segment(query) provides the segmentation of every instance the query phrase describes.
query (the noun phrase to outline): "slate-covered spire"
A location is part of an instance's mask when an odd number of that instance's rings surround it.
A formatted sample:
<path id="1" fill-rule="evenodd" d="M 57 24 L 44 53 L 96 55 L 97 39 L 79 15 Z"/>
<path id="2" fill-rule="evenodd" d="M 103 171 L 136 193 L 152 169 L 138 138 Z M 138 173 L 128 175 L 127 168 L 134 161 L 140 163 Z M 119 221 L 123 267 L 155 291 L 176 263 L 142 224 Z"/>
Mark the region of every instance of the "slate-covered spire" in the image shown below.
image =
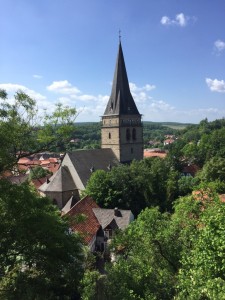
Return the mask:
<path id="1" fill-rule="evenodd" d="M 125 65 L 121 42 L 119 42 L 119 48 L 114 75 L 113 83 L 112 88 L 111 95 L 105 111 L 103 115 L 140 115 L 130 91 L 128 79 Z"/>

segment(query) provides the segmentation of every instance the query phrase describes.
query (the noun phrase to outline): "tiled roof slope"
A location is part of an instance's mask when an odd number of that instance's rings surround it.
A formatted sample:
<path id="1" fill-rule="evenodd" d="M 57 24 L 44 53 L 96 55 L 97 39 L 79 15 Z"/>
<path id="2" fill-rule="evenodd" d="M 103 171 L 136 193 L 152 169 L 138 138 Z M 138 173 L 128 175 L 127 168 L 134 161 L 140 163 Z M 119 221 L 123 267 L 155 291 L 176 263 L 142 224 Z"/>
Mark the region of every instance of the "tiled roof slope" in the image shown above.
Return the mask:
<path id="1" fill-rule="evenodd" d="M 109 209 L 93 208 L 93 211 L 96 217 L 104 230 L 109 224 L 115 221 L 119 229 L 123 230 L 124 229 L 128 226 L 131 220 L 132 216 L 132 212 L 129 210 L 117 210 L 116 216 L 115 213 L 115 209 Z"/>
<path id="2" fill-rule="evenodd" d="M 47 176 L 40 178 L 36 179 L 32 179 L 31 181 L 32 183 L 35 187 L 37 189 L 47 181 L 51 176 L 52 175 L 47 175 Z"/>
<path id="3" fill-rule="evenodd" d="M 98 221 L 93 211 L 93 208 L 99 208 L 99 207 L 96 203 L 90 196 L 87 196 L 81 200 L 74 205 L 70 210 L 70 211 L 65 214 L 67 216 L 74 217 L 72 216 L 84 215 L 86 219 L 82 221 L 77 223 L 72 221 L 71 222 L 70 228 L 74 231 L 78 232 L 84 237 L 84 241 L 88 244 L 91 242 L 94 237 L 101 226 Z"/>
<path id="4" fill-rule="evenodd" d="M 64 166 L 61 166 L 57 172 L 49 179 L 50 183 L 46 182 L 41 186 L 40 186 L 39 190 L 43 192 L 61 192 L 68 191 L 76 189 L 76 187 L 69 170 L 68 167 Z"/>
<path id="5" fill-rule="evenodd" d="M 68 155 L 82 182 L 85 187 L 92 173 L 91 170 L 92 168 L 92 171 L 100 170 L 109 171 L 109 166 L 112 167 L 116 166 L 120 163 L 119 162 L 112 150 L 112 149 L 107 148 L 103 149 L 81 150 L 68 153 L 66 154 Z"/>
<path id="6" fill-rule="evenodd" d="M 123 53 L 121 43 L 119 43 L 119 48 L 116 65 L 115 69 L 111 95 L 106 108 L 104 115 L 113 115 L 111 114 L 118 115 L 139 115 L 139 113 L 133 98 L 130 91 L 128 79 L 125 65 Z"/>

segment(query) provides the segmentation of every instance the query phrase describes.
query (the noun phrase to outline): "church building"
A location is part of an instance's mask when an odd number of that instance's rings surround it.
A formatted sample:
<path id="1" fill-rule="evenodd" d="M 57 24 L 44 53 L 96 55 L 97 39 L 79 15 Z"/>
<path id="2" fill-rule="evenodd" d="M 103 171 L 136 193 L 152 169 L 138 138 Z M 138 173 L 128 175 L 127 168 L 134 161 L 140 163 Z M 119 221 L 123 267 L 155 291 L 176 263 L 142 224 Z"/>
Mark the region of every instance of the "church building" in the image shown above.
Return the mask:
<path id="1" fill-rule="evenodd" d="M 66 153 L 59 170 L 46 182 L 39 188 L 40 193 L 52 199 L 55 204 L 61 209 L 68 203 L 73 203 L 79 200 L 80 191 L 84 190 L 88 180 L 94 171 L 99 170 L 109 171 L 114 167 L 121 163 L 129 163 L 133 160 L 139 160 L 143 159 L 143 129 L 141 119 L 141 115 L 138 110 L 130 91 L 121 43 L 120 40 L 111 94 L 102 119 L 101 138 L 101 149 L 85 150 L 80 150 L 69 153 Z"/>

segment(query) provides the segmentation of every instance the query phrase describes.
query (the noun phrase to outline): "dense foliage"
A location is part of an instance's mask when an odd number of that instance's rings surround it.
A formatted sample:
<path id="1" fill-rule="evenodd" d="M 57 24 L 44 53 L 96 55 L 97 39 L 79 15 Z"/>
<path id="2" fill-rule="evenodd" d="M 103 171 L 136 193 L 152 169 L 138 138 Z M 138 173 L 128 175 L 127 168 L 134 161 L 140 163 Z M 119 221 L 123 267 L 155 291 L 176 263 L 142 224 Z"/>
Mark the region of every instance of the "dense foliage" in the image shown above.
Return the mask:
<path id="1" fill-rule="evenodd" d="M 93 197 L 100 207 L 112 208 L 117 207 L 125 209 L 131 209 L 134 214 L 137 215 L 146 207 L 158 205 L 163 210 L 171 208 L 172 201 L 176 195 L 177 184 L 176 180 L 170 180 L 171 178 L 175 179 L 179 175 L 172 170 L 165 160 L 158 158 L 156 159 L 146 159 L 142 161 L 134 161 L 129 165 L 123 165 L 113 168 L 109 173 L 102 170 L 96 171 L 91 177 L 86 188 L 85 193 Z"/>
<path id="2" fill-rule="evenodd" d="M 116 262 L 108 263 L 106 276 L 102 279 L 102 275 L 95 273 L 92 277 L 92 271 L 86 272 L 87 284 L 83 291 L 87 299 L 142 299 L 197 299 L 224 299 L 225 289 L 225 273 L 224 269 L 225 255 L 224 231 L 225 217 L 225 204 L 220 199 L 217 193 L 225 194 L 225 162 L 224 158 L 225 144 L 225 123 L 223 119 L 210 122 L 205 119 L 198 125 L 191 125 L 177 133 L 178 140 L 169 146 L 169 153 L 166 159 L 146 159 L 140 162 L 134 162 L 129 166 L 122 166 L 108 173 L 102 171 L 93 174 L 87 186 L 88 193 L 92 193 L 102 206 L 109 207 L 131 208 L 139 217 L 123 232 L 115 236 L 111 246 Z M 198 165 L 199 170 L 195 177 L 182 175 L 182 171 L 185 165 Z M 100 294 L 98 287 L 100 283 L 102 288 Z"/>
<path id="3" fill-rule="evenodd" d="M 35 166 L 35 167 L 30 169 L 29 178 L 30 180 L 35 179 L 37 179 L 45 177 L 48 175 L 52 175 L 52 173 L 48 170 L 45 169 L 40 166 Z"/>
<path id="4" fill-rule="evenodd" d="M 96 271 L 87 273 L 89 280 L 82 293 L 87 296 L 82 299 L 108 299 L 113 300 L 119 299 L 130 300 L 137 299 L 141 300 L 164 299 L 224 299 L 225 277 L 224 269 L 225 251 L 224 232 L 225 204 L 220 201 L 216 193 L 208 190 L 197 197 L 191 196 L 181 198 L 175 202 L 173 214 L 162 213 L 156 208 L 148 208 L 141 212 L 138 217 L 127 229 L 116 236 L 111 246 L 116 262 L 107 264 L 107 275 L 103 280 L 99 273 L 98 277 Z M 101 294 L 97 288 L 101 281 Z"/>
<path id="5" fill-rule="evenodd" d="M 45 198 L 40 198 L 26 183 L 19 186 L 10 184 L 8 181 L 0 180 L 0 247 L 0 272 L 1 276 L 0 283 L 0 299 L 57 299 L 57 297 L 65 297 L 62 299 L 70 299 L 70 296 L 77 291 L 78 284 L 82 274 L 82 263 L 83 259 L 81 246 L 79 238 L 74 234 L 69 234 L 68 230 L 69 226 L 66 218 L 61 218 L 58 210 L 51 204 L 49 199 Z"/>
<path id="6" fill-rule="evenodd" d="M 37 118 L 38 114 L 35 101 L 22 92 L 17 92 L 13 103 L 7 100 L 7 92 L 0 90 L 0 138 L 1 142 L 0 153 L 0 299 L 70 299 L 77 294 L 79 282 L 82 276 L 84 258 L 80 240 L 77 235 L 69 233 L 69 223 L 67 219 L 61 217 L 59 212 L 51 203 L 49 199 L 38 196 L 27 182 L 21 185 L 14 185 L 4 179 L 4 170 L 17 171 L 16 164 L 20 158 L 45 149 L 49 150 L 55 147 L 58 139 L 65 141 L 70 138 L 74 128 L 75 109 L 58 105 L 52 115 L 45 114 L 39 124 Z M 35 170 L 38 177 L 44 173 L 41 168 Z"/>
<path id="7" fill-rule="evenodd" d="M 136 217 L 141 211 L 147 207 L 155 206 L 159 206 L 161 211 L 171 211 L 173 201 L 179 197 L 186 195 L 192 191 L 193 187 L 199 183 L 200 179 L 186 176 L 174 168 L 169 159 L 152 158 L 148 158 L 141 161 L 134 161 L 129 165 L 121 165 L 108 172 L 101 170 L 96 171 L 91 177 L 87 184 L 85 193 L 92 196 L 101 207 L 110 208 L 118 207 L 122 209 L 131 209 Z"/>

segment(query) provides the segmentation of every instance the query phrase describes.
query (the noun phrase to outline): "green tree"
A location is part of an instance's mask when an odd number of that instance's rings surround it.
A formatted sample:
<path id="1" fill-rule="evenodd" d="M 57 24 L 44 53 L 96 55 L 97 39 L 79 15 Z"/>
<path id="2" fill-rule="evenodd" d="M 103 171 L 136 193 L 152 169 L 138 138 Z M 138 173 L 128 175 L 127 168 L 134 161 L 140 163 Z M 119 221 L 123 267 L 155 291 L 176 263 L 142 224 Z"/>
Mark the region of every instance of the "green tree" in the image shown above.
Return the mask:
<path id="1" fill-rule="evenodd" d="M 159 206 L 162 211 L 168 210 L 172 210 L 172 203 L 178 194 L 178 186 L 177 182 L 179 174 L 171 167 L 167 160 L 156 158 L 149 158 L 141 161 L 134 161 L 129 165 L 121 165 L 113 169 L 109 172 L 99 171 L 94 172 L 86 186 L 85 194 L 91 195 L 101 207 L 111 208 L 118 207 L 122 209 L 131 209 L 136 217 L 144 208 L 154 206 Z"/>
<path id="2" fill-rule="evenodd" d="M 18 91 L 15 95 L 13 104 L 9 103 L 7 94 L 4 90 L 0 90 L 0 138 L 1 142 L 0 153 L 0 172 L 13 167 L 21 157 L 22 157 L 45 150 L 50 150 L 56 147 L 58 141 L 65 141 L 69 140 L 74 130 L 74 121 L 76 117 L 76 111 L 74 108 L 64 107 L 60 104 L 57 104 L 54 112 L 49 116 L 46 112 L 40 120 L 37 107 L 35 100 L 30 97 L 21 91 Z"/>
<path id="3" fill-rule="evenodd" d="M 105 297 L 99 299 L 127 299 L 131 300 L 136 299 L 142 300 L 151 299 L 224 299 L 225 285 L 224 278 L 225 243 L 223 238 L 225 226 L 225 204 L 219 201 L 218 196 L 211 187 L 204 185 L 196 194 L 180 198 L 174 203 L 174 213 L 161 213 L 158 208 L 148 208 L 141 212 L 135 221 L 124 231 L 115 236 L 111 246 L 115 259 L 115 263 L 109 263 L 107 267 L 107 274 L 101 284 L 101 292 Z M 87 274 L 85 291 L 97 299 L 99 295 L 97 288 L 99 281 L 99 273 Z"/>
<path id="4" fill-rule="evenodd" d="M 221 157 L 213 157 L 206 163 L 205 164 L 201 172 L 199 173 L 199 177 L 205 182 L 209 182 L 218 180 L 222 182 L 224 182 L 225 180 L 225 158 Z"/>
<path id="5" fill-rule="evenodd" d="M 194 187 L 198 185 L 200 181 L 198 177 L 186 176 L 181 176 L 178 180 L 178 187 L 179 193 L 178 191 L 179 196 L 186 196 L 186 195 L 191 193 L 194 189 Z"/>
<path id="6" fill-rule="evenodd" d="M 76 234 L 69 234 L 69 224 L 66 218 L 61 218 L 58 211 L 47 198 L 40 198 L 27 183 L 18 186 L 12 184 L 1 177 L 0 182 L 0 286 L 0 299 L 55 299 L 59 298 L 70 299 L 73 294 L 77 292 L 78 285 L 83 271 L 83 259 L 81 242 Z M 17 92 L 12 104 L 8 102 L 7 93 L 1 89 L 0 94 L 0 138 L 1 142 L 0 153 L 0 173 L 4 171 L 15 167 L 19 158 L 44 150 L 49 150 L 57 144 L 57 140 L 67 140 L 70 136 L 74 129 L 74 119 L 76 115 L 75 109 L 58 105 L 52 115 L 45 114 L 41 121 L 37 119 L 38 114 L 35 101 L 23 92 Z"/>
<path id="7" fill-rule="evenodd" d="M 60 217 L 58 210 L 53 206 L 47 198 L 40 198 L 35 192 L 31 191 L 29 186 L 25 184 L 18 186 L 10 184 L 8 181 L 0 180 L 0 238 L 1 242 L 0 261 L 1 268 L 0 287 L 0 299 L 57 299 L 58 296 L 68 300 L 70 296 L 77 291 L 79 281 L 82 274 L 82 264 L 83 258 L 80 240 L 76 234 L 69 234 L 69 229 L 68 219 Z"/>
<path id="8" fill-rule="evenodd" d="M 224 229 L 225 231 L 225 204 L 221 202 L 215 194 L 211 193 L 206 196 L 204 194 L 203 203 L 203 208 L 199 217 L 201 217 L 195 222 L 199 225 L 196 228 L 196 232 L 194 236 L 190 237 L 190 241 L 192 244 L 192 249 L 188 252 L 183 252 L 182 259 L 181 258 L 182 267 L 179 272 L 177 288 L 178 288 L 178 294 L 176 299 L 225 299 L 225 274 L 224 270 L 225 252 Z"/>
<path id="9" fill-rule="evenodd" d="M 127 230 L 116 237 L 112 246 L 117 259 L 115 264 L 108 266 L 107 281 L 105 285 L 107 299 L 172 299 L 175 292 L 175 285 L 174 287 L 175 276 L 179 267 L 179 246 L 176 231 L 171 227 L 170 216 L 168 213 L 161 214 L 157 208 L 153 208 L 144 210 L 133 223 L 129 226 Z"/>
<path id="10" fill-rule="evenodd" d="M 35 167 L 30 170 L 29 179 L 38 179 L 46 176 L 53 173 L 49 172 L 51 171 L 45 169 L 40 166 L 37 166 Z"/>

